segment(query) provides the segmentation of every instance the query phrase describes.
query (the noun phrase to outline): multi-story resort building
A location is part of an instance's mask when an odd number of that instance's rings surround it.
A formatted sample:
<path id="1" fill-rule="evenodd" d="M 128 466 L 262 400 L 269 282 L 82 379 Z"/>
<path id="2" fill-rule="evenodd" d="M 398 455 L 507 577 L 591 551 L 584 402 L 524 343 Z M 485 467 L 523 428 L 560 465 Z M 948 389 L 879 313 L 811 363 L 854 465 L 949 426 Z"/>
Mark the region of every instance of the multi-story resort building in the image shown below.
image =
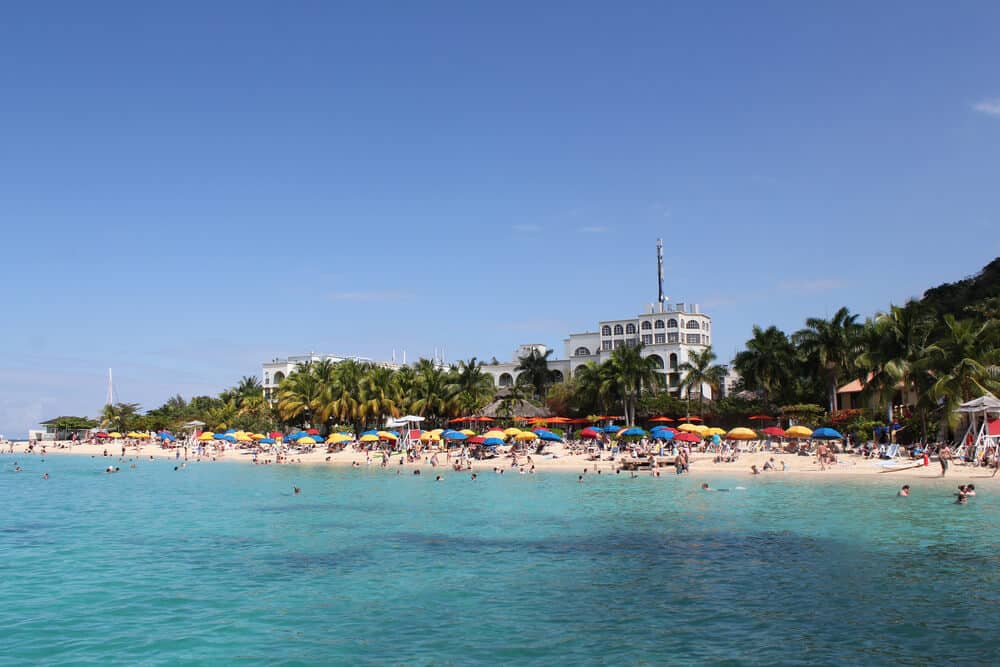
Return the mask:
<path id="1" fill-rule="evenodd" d="M 642 346 L 641 355 L 652 359 L 655 366 L 665 377 L 664 384 L 674 395 L 680 395 L 683 378 L 680 368 L 694 352 L 706 349 L 712 342 L 712 321 L 709 315 L 702 312 L 698 304 L 667 304 L 663 291 L 662 266 L 662 242 L 657 242 L 659 296 L 656 303 L 648 305 L 643 313 L 623 319 L 599 320 L 594 331 L 569 334 L 564 341 L 565 359 L 549 359 L 548 364 L 558 382 L 571 377 L 588 362 L 604 363 L 614 350 L 623 346 Z M 348 358 L 394 368 L 400 367 L 394 362 L 377 362 L 357 357 L 311 354 L 272 360 L 262 365 L 262 381 L 265 397 L 272 398 L 281 380 L 302 364 L 327 359 L 335 363 Z M 535 351 L 543 354 L 548 351 L 547 346 L 537 343 L 521 344 L 514 353 L 511 361 L 484 364 L 483 371 L 491 376 L 498 388 L 508 387 L 517 382 L 519 359 Z M 724 394 L 733 387 L 738 379 L 731 370 L 721 388 Z M 700 391 L 707 399 L 712 397 L 712 388 L 705 384 Z M 438 360 L 435 353 L 435 362 L 443 366 L 443 360 Z M 693 388 L 693 395 L 698 395 L 698 388 Z"/>

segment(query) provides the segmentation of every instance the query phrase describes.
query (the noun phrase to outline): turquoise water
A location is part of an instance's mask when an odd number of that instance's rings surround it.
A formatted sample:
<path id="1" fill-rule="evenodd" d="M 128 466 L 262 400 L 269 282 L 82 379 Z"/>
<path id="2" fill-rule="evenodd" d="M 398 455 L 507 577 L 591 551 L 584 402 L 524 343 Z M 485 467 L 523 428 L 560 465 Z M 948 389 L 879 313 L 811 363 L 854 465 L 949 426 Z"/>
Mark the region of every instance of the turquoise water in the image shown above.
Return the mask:
<path id="1" fill-rule="evenodd" d="M 577 664 L 995 664 L 1000 661 L 1000 582 L 996 517 L 1000 504 L 987 483 L 968 506 L 951 505 L 952 482 L 917 481 L 911 498 L 895 498 L 895 486 L 773 477 L 708 480 L 716 487 L 748 487 L 731 493 L 701 493 L 698 478 L 591 475 L 581 485 L 574 474 L 502 475 L 484 471 L 477 482 L 453 472 L 443 481 L 376 470 L 196 463 L 174 473 L 172 461 L 143 461 L 114 475 L 100 473 L 108 459 L 14 457 L 0 455 L 0 569 L 0 664 Z"/>

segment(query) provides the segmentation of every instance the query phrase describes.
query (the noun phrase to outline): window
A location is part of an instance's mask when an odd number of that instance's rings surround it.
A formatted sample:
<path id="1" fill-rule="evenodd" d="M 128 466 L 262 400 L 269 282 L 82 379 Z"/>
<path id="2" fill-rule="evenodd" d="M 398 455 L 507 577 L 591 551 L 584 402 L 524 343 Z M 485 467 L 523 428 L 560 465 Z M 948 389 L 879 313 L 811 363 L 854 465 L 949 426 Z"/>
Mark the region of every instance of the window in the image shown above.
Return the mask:
<path id="1" fill-rule="evenodd" d="M 606 340 L 602 342 L 602 350 L 608 351 L 612 350 L 612 341 L 608 340 Z"/>
<path id="2" fill-rule="evenodd" d="M 656 344 L 664 344 L 665 342 L 665 334 L 659 333 L 655 335 L 655 340 Z"/>
<path id="3" fill-rule="evenodd" d="M 281 381 L 285 378 L 285 376 L 283 372 L 279 371 L 274 374 L 274 384 L 279 385 L 280 385 Z"/>
<path id="4" fill-rule="evenodd" d="M 678 343 L 679 341 L 679 334 L 677 333 L 669 333 L 668 336 L 668 343 Z"/>
<path id="5" fill-rule="evenodd" d="M 687 323 L 687 329 L 691 330 L 692 329 L 696 330 L 700 328 L 698 322 L 694 320 L 692 320 Z"/>
<path id="6" fill-rule="evenodd" d="M 649 345 L 653 343 L 653 336 L 650 334 L 645 334 L 641 336 L 642 341 L 642 345 Z"/>
<path id="7" fill-rule="evenodd" d="M 574 352 L 574 356 L 590 356 L 590 350 L 586 347 L 578 347 Z"/>
<path id="8" fill-rule="evenodd" d="M 647 357 L 651 362 L 654 368 L 659 369 L 664 369 L 664 363 L 662 357 L 654 354 Z"/>
<path id="9" fill-rule="evenodd" d="M 264 379 L 263 384 L 265 385 L 269 385 L 270 383 L 270 374 L 266 372 L 264 374 Z"/>
<path id="10" fill-rule="evenodd" d="M 636 333 L 636 328 L 634 324 L 633 323 L 629 323 L 626 327 L 626 333 L 631 335 Z"/>
<path id="11" fill-rule="evenodd" d="M 613 343 L 613 348 L 616 349 L 621 348 L 624 342 L 623 340 L 614 340 Z"/>
<path id="12" fill-rule="evenodd" d="M 651 330 L 652 326 L 650 322 L 648 321 L 643 321 L 641 324 L 641 329 L 644 331 Z"/>
<path id="13" fill-rule="evenodd" d="M 614 334 L 617 335 L 623 335 L 624 331 L 623 326 L 619 324 L 618 324 L 614 326 Z"/>
<path id="14" fill-rule="evenodd" d="M 610 326 L 606 325 L 605 324 L 602 328 L 602 335 L 605 336 L 610 336 L 612 331 Z"/>
<path id="15" fill-rule="evenodd" d="M 502 373 L 499 377 L 499 387 L 508 387 L 513 385 L 513 377 L 508 373 Z"/>
<path id="16" fill-rule="evenodd" d="M 671 353 L 669 359 L 670 367 L 672 370 L 676 370 L 678 366 L 678 355 L 675 353 Z"/>
<path id="17" fill-rule="evenodd" d="M 696 334 L 688 334 L 685 341 L 689 344 L 700 344 L 700 335 Z"/>
<path id="18" fill-rule="evenodd" d="M 669 319 L 667 323 L 667 327 L 670 328 L 676 328 L 678 327 L 678 323 L 676 319 Z"/>
<path id="19" fill-rule="evenodd" d="M 663 329 L 664 327 L 664 321 L 662 320 L 657 320 L 655 323 L 655 328 L 658 329 Z"/>
<path id="20" fill-rule="evenodd" d="M 709 343 L 709 336 L 705 335 L 702 335 L 702 342 L 704 345 L 708 345 Z"/>
<path id="21" fill-rule="evenodd" d="M 637 347 L 639 344 L 639 340 L 636 338 L 629 338 L 625 340 L 625 343 L 627 347 Z"/>

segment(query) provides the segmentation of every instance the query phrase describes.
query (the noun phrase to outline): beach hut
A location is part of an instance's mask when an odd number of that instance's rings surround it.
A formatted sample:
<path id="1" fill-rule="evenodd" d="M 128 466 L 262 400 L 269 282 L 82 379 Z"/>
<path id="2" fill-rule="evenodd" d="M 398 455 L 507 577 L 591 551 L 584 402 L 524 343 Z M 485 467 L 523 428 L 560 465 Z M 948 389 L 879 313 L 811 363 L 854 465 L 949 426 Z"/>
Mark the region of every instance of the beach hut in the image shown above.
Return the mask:
<path id="1" fill-rule="evenodd" d="M 1000 400 L 991 394 L 987 394 L 978 398 L 961 404 L 954 412 L 969 416 L 970 422 L 956 452 L 956 457 L 969 456 L 978 459 L 984 455 L 1000 456 Z"/>

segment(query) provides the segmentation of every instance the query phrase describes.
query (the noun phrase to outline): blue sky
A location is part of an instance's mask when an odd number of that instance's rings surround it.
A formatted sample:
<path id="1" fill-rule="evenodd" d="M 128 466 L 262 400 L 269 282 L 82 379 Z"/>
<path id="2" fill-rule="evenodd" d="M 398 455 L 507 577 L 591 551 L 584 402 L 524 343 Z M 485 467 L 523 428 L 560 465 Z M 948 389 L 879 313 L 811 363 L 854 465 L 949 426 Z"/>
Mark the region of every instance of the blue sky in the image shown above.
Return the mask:
<path id="1" fill-rule="evenodd" d="M 153 408 L 171 394 L 212 393 L 259 369 L 260 360 L 312 350 L 385 358 L 405 348 L 410 359 L 444 347 L 448 357 L 508 358 L 520 342 L 544 342 L 560 350 L 567 332 L 592 329 L 598 318 L 631 316 L 656 297 L 654 240 L 665 240 L 667 292 L 674 301 L 698 302 L 713 316 L 716 351 L 729 359 L 758 322 L 795 330 L 807 316 L 828 316 L 843 304 L 865 315 L 940 283 L 972 274 L 1000 253 L 1000 40 L 1000 6 L 988 2 L 930 6 L 883 3 L 585 3 L 240 3 L 24 3 L 0 7 L 0 210 L 5 278 L 0 284 L 0 432 L 14 435 L 55 414 L 96 414 L 104 400 L 107 368 L 114 367 L 119 398 Z"/>

